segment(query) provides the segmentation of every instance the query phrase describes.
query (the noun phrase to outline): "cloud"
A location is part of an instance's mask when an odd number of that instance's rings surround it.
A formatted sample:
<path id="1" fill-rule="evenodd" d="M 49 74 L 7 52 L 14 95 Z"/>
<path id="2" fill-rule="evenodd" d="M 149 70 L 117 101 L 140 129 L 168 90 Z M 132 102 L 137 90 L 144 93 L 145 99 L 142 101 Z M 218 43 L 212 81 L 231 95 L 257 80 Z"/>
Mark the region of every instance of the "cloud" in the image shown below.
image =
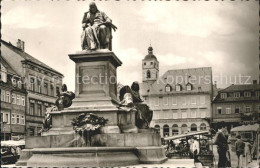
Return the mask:
<path id="1" fill-rule="evenodd" d="M 31 8 L 17 7 L 13 9 L 12 9 L 2 16 L 2 24 L 8 26 L 12 26 L 18 28 L 32 29 L 36 29 L 48 26 L 51 24 L 46 20 L 46 18 L 44 14 L 32 12 L 33 11 L 29 9 Z"/>

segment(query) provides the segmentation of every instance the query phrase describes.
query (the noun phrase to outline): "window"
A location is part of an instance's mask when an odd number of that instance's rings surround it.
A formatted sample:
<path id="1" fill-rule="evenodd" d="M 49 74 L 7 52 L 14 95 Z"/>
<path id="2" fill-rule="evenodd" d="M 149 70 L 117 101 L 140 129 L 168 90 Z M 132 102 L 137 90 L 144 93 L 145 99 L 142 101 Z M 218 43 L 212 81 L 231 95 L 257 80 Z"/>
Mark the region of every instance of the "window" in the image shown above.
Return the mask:
<path id="1" fill-rule="evenodd" d="M 44 83 L 44 94 L 48 94 L 48 83 Z"/>
<path id="2" fill-rule="evenodd" d="M 222 93 L 220 94 L 221 98 L 222 99 L 226 99 L 227 97 L 227 93 Z"/>
<path id="3" fill-rule="evenodd" d="M 177 112 L 173 112 L 173 119 L 178 119 L 178 113 Z"/>
<path id="4" fill-rule="evenodd" d="M 151 74 L 150 70 L 147 70 L 146 77 L 147 78 L 151 78 Z"/>
<path id="5" fill-rule="evenodd" d="M 171 90 L 171 86 L 170 85 L 166 85 L 165 90 L 166 92 L 170 92 Z"/>
<path id="6" fill-rule="evenodd" d="M 200 115 L 201 118 L 206 118 L 206 112 L 205 111 L 201 111 L 200 113 L 201 117 Z"/>
<path id="7" fill-rule="evenodd" d="M 6 100 L 5 98 L 6 102 L 11 103 L 10 94 L 10 92 L 8 91 L 6 91 Z"/>
<path id="8" fill-rule="evenodd" d="M 20 95 L 17 95 L 17 97 L 16 104 L 19 105 L 20 105 Z"/>
<path id="9" fill-rule="evenodd" d="M 191 110 L 191 118 L 196 118 L 196 112 L 197 114 L 196 110 Z"/>
<path id="10" fill-rule="evenodd" d="M 222 107 L 217 107 L 217 110 L 218 114 L 222 114 Z"/>
<path id="11" fill-rule="evenodd" d="M 173 105 L 177 105 L 177 97 L 172 97 L 172 103 Z"/>
<path id="12" fill-rule="evenodd" d="M 184 111 L 180 114 L 182 114 L 182 118 L 187 118 L 187 112 L 185 111 L 184 113 Z"/>
<path id="13" fill-rule="evenodd" d="M 251 107 L 250 106 L 246 106 L 246 112 L 250 112 L 251 111 Z"/>
<path id="14" fill-rule="evenodd" d="M 186 105 L 186 97 L 181 97 L 182 105 Z"/>
<path id="15" fill-rule="evenodd" d="M 195 106 L 196 102 L 196 96 L 192 96 L 191 99 L 191 104 L 194 104 Z"/>
<path id="16" fill-rule="evenodd" d="M 1 102 L 5 102 L 5 90 L 2 90 L 1 88 Z"/>
<path id="17" fill-rule="evenodd" d="M 13 93 L 12 96 L 12 104 L 16 104 L 16 94 Z"/>
<path id="18" fill-rule="evenodd" d="M 240 107 L 235 107 L 235 113 L 240 113 Z"/>
<path id="19" fill-rule="evenodd" d="M 11 118 L 11 122 L 12 124 L 16 124 L 16 115 L 14 114 L 10 115 L 13 116 Z"/>
<path id="20" fill-rule="evenodd" d="M 160 135 L 160 126 L 159 125 L 155 125 L 155 127 L 154 127 L 157 133 Z"/>
<path id="21" fill-rule="evenodd" d="M 251 92 L 244 92 L 245 97 L 251 97 Z"/>
<path id="22" fill-rule="evenodd" d="M 159 106 L 159 97 L 156 97 L 155 100 L 155 106 Z"/>
<path id="23" fill-rule="evenodd" d="M 159 119 L 159 111 L 155 111 L 157 112 L 154 112 L 154 119 Z"/>
<path id="24" fill-rule="evenodd" d="M 180 85 L 176 85 L 176 91 L 181 91 L 181 86 Z"/>
<path id="25" fill-rule="evenodd" d="M 240 92 L 235 92 L 234 95 L 235 98 L 239 98 L 240 96 Z"/>
<path id="26" fill-rule="evenodd" d="M 197 125 L 196 124 L 192 124 L 191 127 L 191 132 L 197 131 Z"/>
<path id="27" fill-rule="evenodd" d="M 37 106 L 37 112 L 38 116 L 42 116 L 42 106 L 43 105 L 39 104 Z"/>
<path id="28" fill-rule="evenodd" d="M 200 96 L 200 104 L 205 104 L 205 96 Z"/>
<path id="29" fill-rule="evenodd" d="M 179 133 L 178 129 L 178 125 L 176 124 L 175 123 L 172 127 L 172 135 L 178 135 L 178 131 Z"/>
<path id="30" fill-rule="evenodd" d="M 51 96 L 54 96 L 54 87 L 52 83 L 50 86 L 51 91 L 50 92 Z"/>
<path id="31" fill-rule="evenodd" d="M 16 123 L 19 124 L 20 124 L 20 115 L 16 115 Z"/>
<path id="32" fill-rule="evenodd" d="M 146 65 L 146 62 L 144 62 L 144 65 Z"/>
<path id="33" fill-rule="evenodd" d="M 231 108 L 226 108 L 226 114 L 231 114 Z"/>
<path id="34" fill-rule="evenodd" d="M 5 123 L 6 124 L 10 124 L 10 118 L 8 117 L 10 117 L 9 113 L 1 113 L 1 117 L 4 117 L 0 119 L 2 120 L 1 121 Z"/>
<path id="35" fill-rule="evenodd" d="M 188 126 L 185 124 L 184 123 L 181 127 L 181 134 L 184 134 L 188 132 Z"/>
<path id="36" fill-rule="evenodd" d="M 24 106 L 25 106 L 25 97 L 23 96 L 21 96 L 21 105 Z"/>
<path id="37" fill-rule="evenodd" d="M 192 89 L 192 88 L 191 84 L 187 84 L 186 88 L 187 86 L 186 90 L 187 88 L 187 91 L 191 91 Z"/>
<path id="38" fill-rule="evenodd" d="M 255 93 L 256 97 L 260 97 L 260 91 L 256 91 Z"/>
<path id="39" fill-rule="evenodd" d="M 164 125 L 163 128 L 163 134 L 164 138 L 165 136 L 169 136 L 169 126 L 168 125 Z"/>
<path id="40" fill-rule="evenodd" d="M 21 121 L 20 119 L 21 123 L 19 124 L 25 125 L 25 118 L 22 114 L 21 116 Z"/>
<path id="41" fill-rule="evenodd" d="M 30 89 L 31 91 L 35 91 L 34 85 L 35 83 L 35 81 L 33 77 L 30 77 Z"/>
<path id="42" fill-rule="evenodd" d="M 150 62 L 150 65 L 153 65 L 153 62 Z"/>
<path id="43" fill-rule="evenodd" d="M 41 93 L 42 92 L 41 79 L 38 79 L 38 92 Z"/>
<path id="44" fill-rule="evenodd" d="M 203 122 L 200 126 L 200 131 L 205 131 L 206 129 L 206 124 L 204 123 Z"/>
<path id="45" fill-rule="evenodd" d="M 30 115 L 34 115 L 34 103 L 30 103 Z"/>
<path id="46" fill-rule="evenodd" d="M 163 103 L 164 105 L 168 105 L 168 97 L 163 97 Z"/>

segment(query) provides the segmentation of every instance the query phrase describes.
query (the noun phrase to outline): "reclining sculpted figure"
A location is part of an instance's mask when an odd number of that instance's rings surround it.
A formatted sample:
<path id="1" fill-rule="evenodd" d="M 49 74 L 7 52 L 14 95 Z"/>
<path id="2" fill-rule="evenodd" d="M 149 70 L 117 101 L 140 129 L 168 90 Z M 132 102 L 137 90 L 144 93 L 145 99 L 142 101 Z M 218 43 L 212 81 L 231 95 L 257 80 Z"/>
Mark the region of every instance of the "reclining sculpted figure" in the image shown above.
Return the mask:
<path id="1" fill-rule="evenodd" d="M 50 107 L 45 110 L 47 110 L 45 114 L 45 118 L 43 122 L 42 129 L 41 128 L 40 132 L 48 131 L 51 127 L 52 123 L 52 119 L 51 112 L 55 111 L 59 111 L 69 107 L 72 105 L 72 101 L 75 97 L 75 94 L 73 92 L 69 91 L 67 91 L 67 87 L 66 84 L 63 84 L 61 90 L 62 91 L 61 94 L 59 90 L 57 90 L 57 95 L 58 97 L 55 102 L 55 106 Z"/>
<path id="2" fill-rule="evenodd" d="M 135 116 L 136 126 L 140 129 L 144 129 L 149 128 L 151 120 L 152 120 L 153 112 L 149 107 L 147 104 L 143 103 L 143 101 L 140 96 L 139 91 L 139 86 L 138 82 L 133 82 L 132 86 L 131 84 L 131 89 L 129 86 L 125 86 L 121 88 L 119 97 L 121 106 L 125 106 L 136 110 L 137 111 Z"/>

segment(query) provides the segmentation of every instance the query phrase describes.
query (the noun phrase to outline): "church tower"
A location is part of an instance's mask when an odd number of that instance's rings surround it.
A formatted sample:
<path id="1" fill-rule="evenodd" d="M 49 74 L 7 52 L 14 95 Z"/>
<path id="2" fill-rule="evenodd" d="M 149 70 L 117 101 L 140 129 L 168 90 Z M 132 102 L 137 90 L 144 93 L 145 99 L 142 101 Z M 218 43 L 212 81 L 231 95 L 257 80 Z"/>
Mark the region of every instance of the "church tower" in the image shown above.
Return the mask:
<path id="1" fill-rule="evenodd" d="M 153 55 L 153 48 L 150 46 L 148 49 L 148 53 L 142 61 L 142 81 L 145 82 L 152 84 L 153 83 L 158 79 L 159 75 L 159 63 L 155 55 Z"/>

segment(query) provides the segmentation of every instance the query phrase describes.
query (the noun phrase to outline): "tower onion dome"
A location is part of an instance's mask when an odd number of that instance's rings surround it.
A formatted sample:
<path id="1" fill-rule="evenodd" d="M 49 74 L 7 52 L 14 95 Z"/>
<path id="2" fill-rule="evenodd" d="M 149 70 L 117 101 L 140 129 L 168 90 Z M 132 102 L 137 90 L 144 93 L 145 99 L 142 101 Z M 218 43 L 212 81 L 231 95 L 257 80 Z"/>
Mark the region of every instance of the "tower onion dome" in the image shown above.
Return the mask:
<path id="1" fill-rule="evenodd" d="M 156 56 L 154 55 L 153 54 L 153 48 L 150 46 L 148 49 L 148 55 L 145 56 L 144 60 L 148 60 L 153 59 L 157 60 Z"/>

